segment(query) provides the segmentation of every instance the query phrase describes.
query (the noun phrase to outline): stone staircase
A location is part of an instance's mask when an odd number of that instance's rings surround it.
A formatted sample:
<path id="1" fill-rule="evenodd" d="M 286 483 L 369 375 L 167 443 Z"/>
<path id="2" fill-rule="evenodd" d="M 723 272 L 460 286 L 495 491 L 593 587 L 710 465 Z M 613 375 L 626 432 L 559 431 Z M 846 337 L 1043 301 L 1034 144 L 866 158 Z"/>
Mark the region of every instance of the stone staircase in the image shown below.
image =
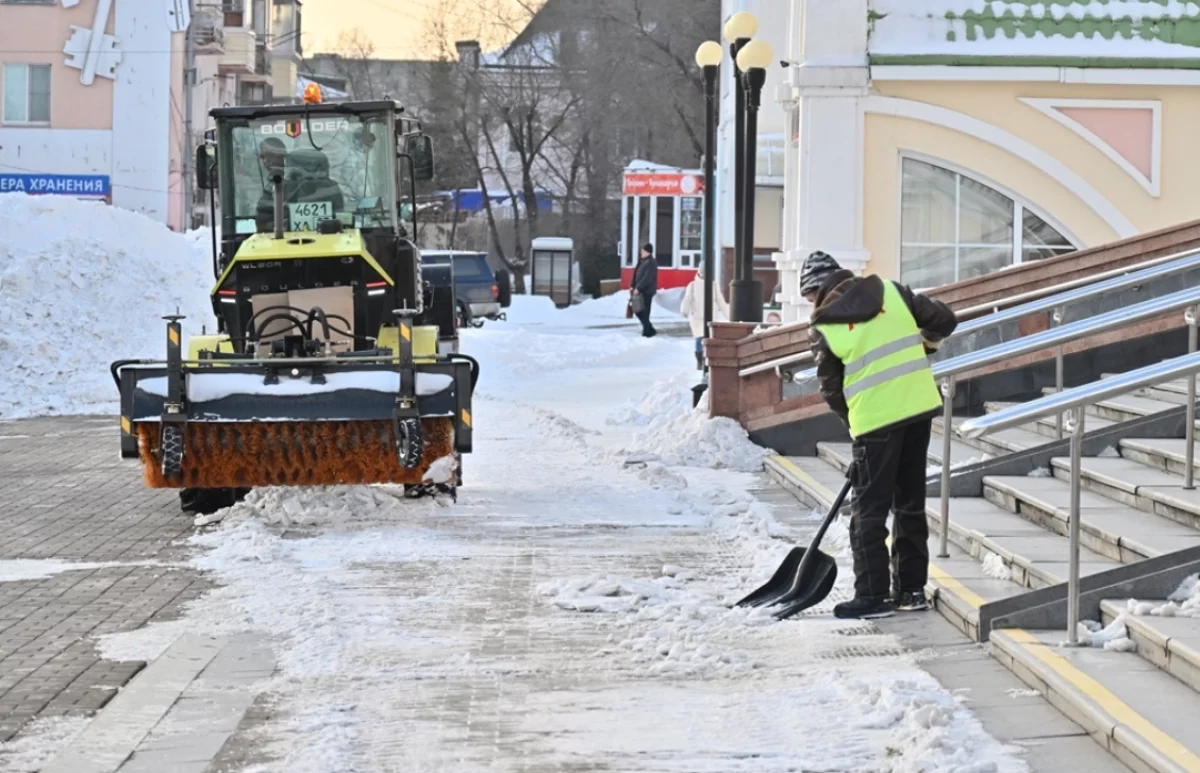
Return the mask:
<path id="1" fill-rule="evenodd" d="M 1136 599 L 1138 615 L 1130 611 L 1130 598 L 1108 598 L 1100 604 L 1104 625 L 1122 616 L 1137 653 L 1099 647 L 1069 648 L 1058 646 L 1067 637 L 1064 630 L 1034 630 L 980 627 L 982 608 L 1067 582 L 1068 572 L 1069 458 L 1053 458 L 1047 468 L 1023 476 L 983 475 L 983 496 L 950 499 L 949 558 L 939 558 L 940 503 L 935 496 L 928 500 L 932 565 L 927 590 L 937 611 L 972 640 L 988 639 L 992 654 L 1131 769 L 1141 771 L 1200 771 L 1200 734 L 1189 731 L 1194 711 L 1200 710 L 1200 618 L 1146 614 L 1167 604 L 1166 598 Z M 1121 438 L 1099 455 L 1082 459 L 1080 576 L 1084 578 L 1200 545 L 1200 490 L 1183 490 L 1184 438 Z M 849 443 L 822 443 L 816 457 L 775 457 L 768 462 L 769 473 L 804 503 L 819 508 L 829 507 L 852 457 Z M 1027 451 L 1058 439 L 1054 417 L 971 441 L 952 437 L 951 462 L 956 467 Z M 1174 409 L 1186 402 L 1186 385 L 1180 382 L 1126 395 L 1086 409 L 1086 430 L 1106 429 Z M 930 450 L 929 465 L 940 465 L 942 422 L 937 420 Z"/>

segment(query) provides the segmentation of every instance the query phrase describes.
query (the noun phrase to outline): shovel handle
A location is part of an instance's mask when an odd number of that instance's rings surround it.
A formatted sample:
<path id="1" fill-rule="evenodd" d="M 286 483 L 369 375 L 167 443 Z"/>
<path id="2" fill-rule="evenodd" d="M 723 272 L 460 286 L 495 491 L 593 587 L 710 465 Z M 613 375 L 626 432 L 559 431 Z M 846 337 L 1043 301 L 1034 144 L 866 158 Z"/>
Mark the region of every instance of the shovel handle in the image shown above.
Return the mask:
<path id="1" fill-rule="evenodd" d="M 852 487 L 851 481 L 847 479 L 837 497 L 830 508 L 824 520 L 806 551 L 796 572 L 796 581 L 799 582 L 805 575 L 806 570 L 813 560 L 822 539 L 841 509 Z"/>

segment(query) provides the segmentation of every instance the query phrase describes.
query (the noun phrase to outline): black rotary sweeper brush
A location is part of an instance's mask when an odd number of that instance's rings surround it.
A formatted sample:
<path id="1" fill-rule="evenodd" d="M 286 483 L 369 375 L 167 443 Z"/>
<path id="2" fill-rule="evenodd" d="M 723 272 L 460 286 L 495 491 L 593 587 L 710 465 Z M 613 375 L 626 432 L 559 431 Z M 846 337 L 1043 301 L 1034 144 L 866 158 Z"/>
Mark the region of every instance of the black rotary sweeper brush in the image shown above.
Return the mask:
<path id="1" fill-rule="evenodd" d="M 847 479 L 808 548 L 796 547 L 792 549 L 769 581 L 738 602 L 737 607 L 779 607 L 771 614 L 782 621 L 820 603 L 830 594 L 837 577 L 837 566 L 835 560 L 818 549 L 819 544 L 841 509 L 851 489 L 851 481 Z"/>

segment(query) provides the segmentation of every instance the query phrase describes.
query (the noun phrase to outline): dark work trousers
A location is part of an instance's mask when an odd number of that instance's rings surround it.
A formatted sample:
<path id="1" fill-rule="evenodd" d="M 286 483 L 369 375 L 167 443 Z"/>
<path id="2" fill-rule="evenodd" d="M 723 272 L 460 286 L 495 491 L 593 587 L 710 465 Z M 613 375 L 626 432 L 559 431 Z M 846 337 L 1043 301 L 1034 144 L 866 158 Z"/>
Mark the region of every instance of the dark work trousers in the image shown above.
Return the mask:
<path id="1" fill-rule="evenodd" d="M 932 423 L 930 418 L 889 431 L 869 434 L 854 441 L 853 454 L 857 465 L 856 480 L 852 481 L 854 494 L 850 532 L 855 578 L 855 594 L 859 597 L 885 597 L 890 594 L 923 590 L 927 580 L 929 559 L 928 542 L 929 531 L 925 513 L 927 457 Z M 890 570 L 887 544 L 889 510 L 894 513 Z"/>
<path id="2" fill-rule="evenodd" d="M 652 305 L 652 296 L 645 299 L 644 308 L 635 314 L 643 326 L 642 336 L 649 337 L 656 335 L 657 331 L 650 322 L 650 316 Z"/>

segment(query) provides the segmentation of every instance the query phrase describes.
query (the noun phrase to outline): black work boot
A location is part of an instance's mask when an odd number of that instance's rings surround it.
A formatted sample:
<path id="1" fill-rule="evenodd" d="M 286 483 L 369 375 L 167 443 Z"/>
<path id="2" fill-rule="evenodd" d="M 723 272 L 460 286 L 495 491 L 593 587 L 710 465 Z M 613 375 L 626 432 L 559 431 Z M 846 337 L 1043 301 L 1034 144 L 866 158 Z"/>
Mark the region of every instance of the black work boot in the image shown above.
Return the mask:
<path id="1" fill-rule="evenodd" d="M 893 603 L 898 610 L 907 612 L 914 611 L 925 611 L 931 608 L 924 591 L 902 591 L 897 593 Z"/>
<path id="2" fill-rule="evenodd" d="M 891 599 L 884 597 L 856 597 L 852 600 L 836 605 L 833 610 L 836 618 L 845 619 L 875 619 L 888 617 L 894 614 L 895 608 Z"/>

